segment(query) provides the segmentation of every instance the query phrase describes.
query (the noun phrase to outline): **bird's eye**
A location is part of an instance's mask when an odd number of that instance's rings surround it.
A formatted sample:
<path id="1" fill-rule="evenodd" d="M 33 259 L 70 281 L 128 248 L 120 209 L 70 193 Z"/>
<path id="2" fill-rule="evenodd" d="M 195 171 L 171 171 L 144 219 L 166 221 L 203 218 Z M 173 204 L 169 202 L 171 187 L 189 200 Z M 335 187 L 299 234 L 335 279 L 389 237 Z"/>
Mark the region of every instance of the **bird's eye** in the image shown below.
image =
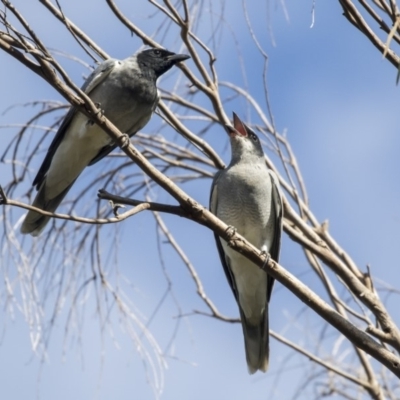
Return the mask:
<path id="1" fill-rule="evenodd" d="M 257 141 L 258 137 L 254 134 L 251 134 L 251 137 L 253 141 Z"/>
<path id="2" fill-rule="evenodd" d="M 161 55 L 161 51 L 157 49 L 156 50 L 155 48 L 154 53 L 156 56 L 160 56 Z"/>

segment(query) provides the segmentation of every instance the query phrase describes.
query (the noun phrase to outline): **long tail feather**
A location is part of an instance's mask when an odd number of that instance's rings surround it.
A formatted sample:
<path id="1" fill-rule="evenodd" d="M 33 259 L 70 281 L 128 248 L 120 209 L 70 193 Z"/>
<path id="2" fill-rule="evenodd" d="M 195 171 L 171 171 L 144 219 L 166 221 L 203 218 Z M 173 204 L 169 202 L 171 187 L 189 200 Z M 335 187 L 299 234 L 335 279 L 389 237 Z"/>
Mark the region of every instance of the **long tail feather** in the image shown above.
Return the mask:
<path id="1" fill-rule="evenodd" d="M 29 211 L 25 218 L 20 230 L 24 234 L 30 234 L 33 236 L 38 236 L 43 230 L 47 224 L 51 217 L 45 216 L 34 211 Z M 74 182 L 73 182 L 62 192 L 57 196 L 51 199 L 46 199 L 46 187 L 45 182 L 40 188 L 32 205 L 43 210 L 50 212 L 54 212 L 57 208 L 71 187 Z"/>
<path id="2" fill-rule="evenodd" d="M 243 312 L 241 311 L 242 326 L 243 330 L 245 345 L 246 357 L 249 373 L 252 374 L 259 370 L 266 372 L 269 364 L 269 334 L 268 311 L 268 303 L 266 309 L 258 324 L 250 324 L 246 319 Z"/>

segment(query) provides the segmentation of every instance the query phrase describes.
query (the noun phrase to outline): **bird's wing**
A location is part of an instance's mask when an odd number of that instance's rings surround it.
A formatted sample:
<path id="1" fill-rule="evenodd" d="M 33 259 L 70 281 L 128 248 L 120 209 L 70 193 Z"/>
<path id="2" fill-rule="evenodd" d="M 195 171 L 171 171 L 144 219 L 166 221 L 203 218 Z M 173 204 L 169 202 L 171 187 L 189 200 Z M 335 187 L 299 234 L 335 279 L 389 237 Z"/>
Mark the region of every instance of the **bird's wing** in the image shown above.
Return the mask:
<path id="1" fill-rule="evenodd" d="M 90 94 L 90 92 L 98 86 L 107 78 L 118 62 L 118 60 L 114 59 L 109 59 L 100 64 L 89 76 L 81 88 L 86 94 Z"/>
<path id="2" fill-rule="evenodd" d="M 113 143 L 108 144 L 101 149 L 96 156 L 92 159 L 88 165 L 90 166 L 96 163 L 106 156 L 112 151 L 118 147 L 117 143 L 111 142 Z M 141 106 L 137 103 L 135 104 L 131 104 L 132 113 L 134 113 L 136 108 L 137 115 L 141 113 L 141 111 L 137 108 Z M 140 126 L 137 130 L 138 126 L 134 131 L 126 132 L 131 138 L 141 127 Z M 157 100 L 156 100 L 153 108 L 149 116 L 149 118 L 154 111 L 157 105 L 159 97 L 157 93 Z M 148 121 L 148 119 L 145 121 L 141 121 L 143 122 L 142 127 L 146 125 Z"/>
<path id="3" fill-rule="evenodd" d="M 88 166 L 90 166 L 96 163 L 105 157 L 112 151 L 116 148 L 118 147 L 118 145 L 114 143 L 110 143 L 103 147 L 97 154 L 89 163 Z"/>
<path id="4" fill-rule="evenodd" d="M 283 217 L 283 205 L 279 185 L 279 181 L 276 175 L 272 170 L 268 170 L 271 180 L 272 188 L 271 192 L 273 211 L 275 215 L 274 237 L 269 253 L 271 257 L 274 261 L 279 262 L 279 257 L 281 242 L 282 223 Z M 275 279 L 268 275 L 268 302 L 271 296 L 274 280 Z"/>
<path id="5" fill-rule="evenodd" d="M 102 148 L 94 158 L 89 162 L 88 166 L 90 166 L 96 163 L 102 159 L 106 156 L 117 147 L 117 145 L 113 143 L 110 143 Z"/>
<path id="6" fill-rule="evenodd" d="M 44 179 L 52 161 L 54 155 L 58 147 L 64 138 L 67 131 L 76 113 L 76 109 L 72 106 L 65 117 L 50 146 L 43 162 L 33 182 L 33 186 L 36 186 L 38 190 Z M 117 60 L 109 59 L 98 66 L 90 75 L 83 85 L 81 89 L 88 95 L 99 85 L 106 79 L 115 66 Z"/>
<path id="7" fill-rule="evenodd" d="M 239 303 L 238 291 L 236 285 L 230 265 L 230 261 L 229 257 L 225 253 L 221 243 L 221 239 L 218 234 L 214 233 L 214 235 L 219 255 L 226 277 L 234 295 L 237 302 Z M 217 172 L 212 183 L 211 191 L 210 196 L 210 210 L 215 216 L 217 211 L 218 199 L 218 179 L 223 171 L 223 170 Z"/>
<path id="8" fill-rule="evenodd" d="M 90 166 L 96 163 L 106 156 L 112 151 L 118 147 L 119 146 L 115 142 L 111 142 L 103 147 L 97 154 L 89 163 L 88 165 Z M 135 129 L 127 132 L 126 133 L 131 137 L 142 127 L 146 125 L 151 115 L 151 112 L 148 116 L 148 119 L 142 119 L 142 123 L 140 126 L 139 122 L 135 127 Z M 140 115 L 141 114 L 140 105 L 138 102 L 132 102 L 130 105 L 132 114 Z"/>

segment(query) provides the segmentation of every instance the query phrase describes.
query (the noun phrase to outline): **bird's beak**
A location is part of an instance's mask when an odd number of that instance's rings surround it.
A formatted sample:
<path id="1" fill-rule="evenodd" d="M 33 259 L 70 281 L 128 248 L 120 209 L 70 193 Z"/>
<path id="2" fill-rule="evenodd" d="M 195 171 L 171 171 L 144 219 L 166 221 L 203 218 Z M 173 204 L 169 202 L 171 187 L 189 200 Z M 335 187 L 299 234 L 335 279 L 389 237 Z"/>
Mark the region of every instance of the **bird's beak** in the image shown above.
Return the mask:
<path id="1" fill-rule="evenodd" d="M 225 128 L 229 136 L 232 137 L 238 136 L 239 134 L 233 126 L 229 125 L 225 125 Z"/>
<path id="2" fill-rule="evenodd" d="M 244 124 L 234 112 L 233 113 L 233 123 L 236 134 L 246 137 L 248 136 L 247 130 Z"/>
<path id="3" fill-rule="evenodd" d="M 190 58 L 190 56 L 185 54 L 174 54 L 168 57 L 168 61 L 172 61 L 175 64 L 179 62 L 184 61 Z"/>

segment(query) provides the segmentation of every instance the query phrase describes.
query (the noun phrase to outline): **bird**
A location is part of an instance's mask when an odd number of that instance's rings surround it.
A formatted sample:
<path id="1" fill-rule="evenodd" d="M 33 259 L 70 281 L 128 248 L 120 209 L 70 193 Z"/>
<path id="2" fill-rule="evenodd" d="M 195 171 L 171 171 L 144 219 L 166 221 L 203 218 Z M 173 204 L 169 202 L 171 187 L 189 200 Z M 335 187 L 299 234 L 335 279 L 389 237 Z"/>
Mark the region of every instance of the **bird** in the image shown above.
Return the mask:
<path id="1" fill-rule="evenodd" d="M 123 133 L 131 137 L 146 125 L 150 119 L 158 103 L 159 97 L 156 84 L 157 79 L 177 63 L 187 60 L 190 56 L 183 54 L 177 54 L 160 48 L 143 50 L 123 60 L 109 59 L 101 63 L 90 75 L 81 88 L 101 110 L 104 115 Z M 71 107 L 62 122 L 49 148 L 42 164 L 33 182 L 38 192 L 32 205 L 48 212 L 54 212 L 85 167 L 95 164 L 117 147 L 116 143 L 96 124 L 89 117 L 78 111 L 75 107 Z M 37 236 L 42 232 L 50 218 L 31 210 L 27 214 L 21 226 L 21 233 Z"/>
<path id="2" fill-rule="evenodd" d="M 216 173 L 212 183 L 210 197 L 210 211 L 261 251 L 269 254 L 272 259 L 278 262 L 279 258 L 281 239 L 283 207 L 278 178 L 275 173 L 266 166 L 263 149 L 258 136 L 233 113 L 233 126 L 226 126 L 229 134 L 232 154 L 230 163 L 228 167 Z M 214 234 L 221 262 L 239 308 L 244 338 L 247 364 L 249 373 L 252 374 L 259 370 L 266 373 L 269 363 L 269 315 L 268 310 L 274 279 L 263 270 L 239 253 L 230 248 L 225 240 Z"/>

